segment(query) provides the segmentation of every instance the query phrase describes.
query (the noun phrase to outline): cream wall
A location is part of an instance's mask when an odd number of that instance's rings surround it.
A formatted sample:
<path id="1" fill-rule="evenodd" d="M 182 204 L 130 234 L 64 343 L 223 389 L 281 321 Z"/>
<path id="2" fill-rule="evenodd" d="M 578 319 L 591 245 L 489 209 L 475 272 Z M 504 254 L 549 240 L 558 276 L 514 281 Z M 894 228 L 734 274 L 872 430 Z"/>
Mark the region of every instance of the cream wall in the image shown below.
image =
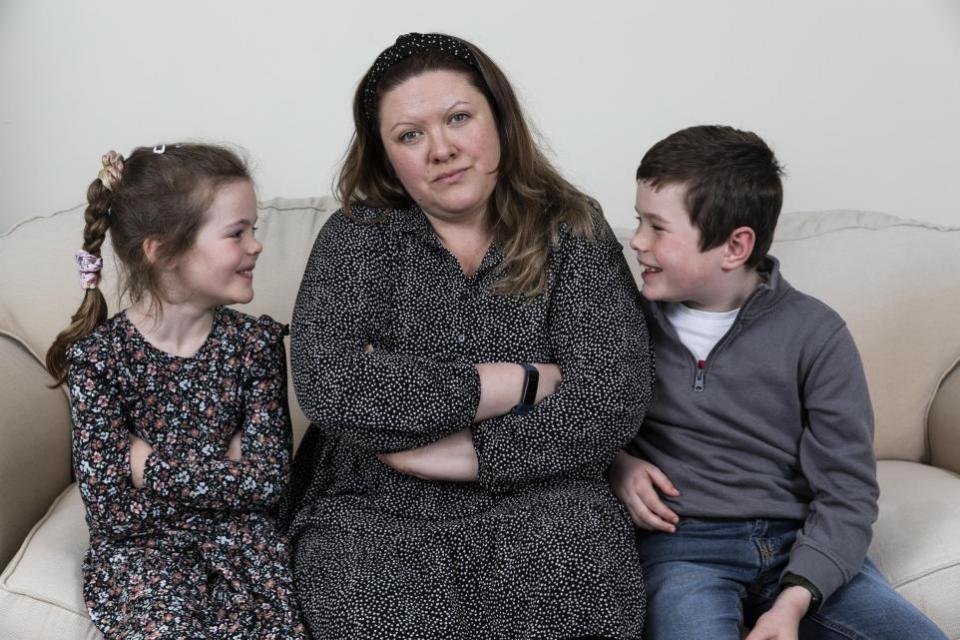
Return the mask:
<path id="1" fill-rule="evenodd" d="M 878 210 L 947 224 L 960 222 L 960 2 L 956 0 L 658 1 L 586 2 L 499 0 L 459 3 L 437 1 L 287 2 L 0 0 L 0 231 L 28 217 L 79 204 L 105 150 L 180 139 L 231 141 L 246 147 L 253 161 L 261 197 L 326 194 L 350 134 L 349 102 L 357 80 L 379 51 L 404 31 L 444 30 L 471 39 L 491 54 L 510 76 L 563 173 L 600 200 L 615 225 L 632 224 L 633 170 L 646 147 L 670 132 L 693 123 L 726 123 L 757 131 L 770 142 L 788 169 L 785 211 L 852 207 Z"/>

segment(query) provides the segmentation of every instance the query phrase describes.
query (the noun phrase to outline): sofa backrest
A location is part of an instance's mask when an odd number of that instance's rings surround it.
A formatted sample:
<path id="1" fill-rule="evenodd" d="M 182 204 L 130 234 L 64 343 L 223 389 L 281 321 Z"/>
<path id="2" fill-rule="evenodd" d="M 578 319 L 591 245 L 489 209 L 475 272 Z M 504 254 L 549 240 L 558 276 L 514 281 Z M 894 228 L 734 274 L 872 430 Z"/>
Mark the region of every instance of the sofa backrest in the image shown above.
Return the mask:
<path id="1" fill-rule="evenodd" d="M 876 449 L 878 457 L 925 461 L 929 457 L 925 417 L 943 378 L 953 370 L 960 356 L 960 260 L 960 228 L 946 228 L 870 212 L 830 211 L 782 216 L 772 253 L 781 260 L 784 275 L 791 284 L 833 306 L 847 321 L 863 356 L 876 415 Z M 81 295 L 72 255 L 80 245 L 83 207 L 78 208 L 26 221 L 0 238 L 0 332 L 16 339 L 41 361 L 46 349 L 77 308 Z M 289 322 L 299 282 L 315 236 L 337 204 L 330 198 L 262 201 L 258 234 L 265 246 L 255 274 L 255 300 L 240 309 L 253 314 L 267 313 L 282 322 Z M 112 309 L 116 309 L 114 264 L 107 246 L 104 290 Z M 291 388 L 291 406 L 298 439 L 306 424 Z M 636 262 L 626 244 L 631 230 L 619 229 L 629 264 L 637 277 Z"/>

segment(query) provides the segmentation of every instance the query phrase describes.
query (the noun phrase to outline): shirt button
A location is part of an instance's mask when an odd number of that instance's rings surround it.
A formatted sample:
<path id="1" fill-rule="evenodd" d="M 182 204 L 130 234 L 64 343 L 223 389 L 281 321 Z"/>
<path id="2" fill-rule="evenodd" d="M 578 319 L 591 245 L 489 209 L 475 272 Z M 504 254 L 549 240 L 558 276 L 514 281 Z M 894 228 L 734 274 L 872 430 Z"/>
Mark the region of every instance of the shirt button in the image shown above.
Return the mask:
<path id="1" fill-rule="evenodd" d="M 458 343 L 463 344 L 466 340 L 466 336 L 463 334 L 459 334 L 456 339 Z"/>

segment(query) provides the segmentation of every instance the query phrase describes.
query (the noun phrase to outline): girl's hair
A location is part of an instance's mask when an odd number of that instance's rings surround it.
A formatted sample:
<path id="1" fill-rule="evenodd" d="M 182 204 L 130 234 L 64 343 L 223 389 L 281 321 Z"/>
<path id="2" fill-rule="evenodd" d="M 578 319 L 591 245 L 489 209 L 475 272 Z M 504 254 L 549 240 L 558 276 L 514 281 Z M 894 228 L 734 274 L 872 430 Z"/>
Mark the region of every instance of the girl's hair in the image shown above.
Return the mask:
<path id="1" fill-rule="evenodd" d="M 119 297 L 127 295 L 131 303 L 137 304 L 148 292 L 155 310 L 160 313 L 163 298 L 158 265 L 184 254 L 191 248 L 219 187 L 230 182 L 251 180 L 246 164 L 233 152 L 223 147 L 201 144 L 177 144 L 137 148 L 123 161 L 119 180 L 109 180 L 106 185 L 99 176 L 88 186 L 82 249 L 99 258 L 108 229 L 115 255 L 120 264 Z M 60 333 L 46 354 L 46 367 L 58 385 L 64 382 L 67 374 L 66 351 L 70 344 L 87 336 L 107 318 L 107 303 L 99 288 L 86 289 L 83 301 L 66 329 Z M 157 241 L 157 250 L 152 263 L 145 254 L 144 243 L 149 239 Z"/>
<path id="2" fill-rule="evenodd" d="M 384 94 L 411 78 L 428 72 L 446 70 L 463 74 L 488 102 L 496 120 L 500 146 L 498 180 L 489 204 L 496 226 L 496 238 L 504 254 L 500 277 L 494 289 L 501 294 L 534 296 L 545 292 L 547 283 L 547 264 L 551 243 L 556 239 L 559 225 L 564 222 L 578 235 L 592 237 L 595 232 L 592 216 L 598 205 L 562 177 L 546 158 L 532 136 L 517 98 L 506 76 L 484 52 L 469 42 L 460 40 L 473 56 L 475 67 L 446 51 L 428 50 L 415 53 L 384 70 L 372 66 L 361 80 L 354 96 L 353 111 L 355 130 L 336 185 L 336 193 L 346 213 L 351 216 L 353 205 L 390 209 L 408 208 L 414 203 L 396 175 L 388 159 L 379 131 L 379 107 Z M 370 101 L 364 94 L 372 74 L 377 75 L 374 98 Z"/>

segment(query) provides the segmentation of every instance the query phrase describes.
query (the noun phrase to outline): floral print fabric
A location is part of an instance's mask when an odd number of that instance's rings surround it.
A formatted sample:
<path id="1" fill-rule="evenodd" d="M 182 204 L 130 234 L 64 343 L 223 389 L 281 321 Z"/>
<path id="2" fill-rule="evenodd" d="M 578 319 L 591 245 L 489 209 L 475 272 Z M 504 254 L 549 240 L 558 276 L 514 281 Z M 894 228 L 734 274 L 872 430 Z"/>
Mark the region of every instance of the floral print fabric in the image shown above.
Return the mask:
<path id="1" fill-rule="evenodd" d="M 288 567 L 289 551 L 285 538 L 275 529 L 275 511 L 286 489 L 291 452 L 291 431 L 287 402 L 283 326 L 266 316 L 258 319 L 218 306 L 210 336 L 192 358 L 182 358 L 160 351 L 148 343 L 122 312 L 70 347 L 68 383 L 72 406 L 74 471 L 86 509 L 91 542 L 84 564 L 84 596 L 93 621 L 108 638 L 306 638 L 299 621 Z M 155 451 L 146 461 L 143 489 L 134 488 L 130 476 L 129 437 L 132 432 L 150 443 Z M 240 430 L 242 458 L 237 463 L 225 457 L 229 441 Z"/>

